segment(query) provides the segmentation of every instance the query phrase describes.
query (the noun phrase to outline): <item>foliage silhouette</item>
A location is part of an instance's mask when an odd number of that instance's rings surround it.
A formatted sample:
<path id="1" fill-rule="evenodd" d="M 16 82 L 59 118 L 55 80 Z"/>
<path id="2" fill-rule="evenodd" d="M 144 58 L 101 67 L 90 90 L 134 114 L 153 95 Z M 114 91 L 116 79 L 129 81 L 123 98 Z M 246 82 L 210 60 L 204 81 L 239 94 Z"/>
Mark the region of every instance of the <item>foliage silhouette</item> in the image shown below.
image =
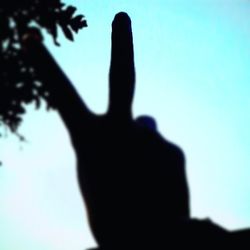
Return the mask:
<path id="1" fill-rule="evenodd" d="M 57 39 L 58 27 L 61 28 L 66 38 L 73 41 L 73 32 L 76 33 L 81 29 L 87 25 L 83 15 L 74 15 L 77 9 L 72 6 L 66 6 L 59 0 L 9 0 L 0 2 L 0 90 L 0 125 L 5 125 L 14 133 L 18 134 L 17 129 L 22 120 L 22 116 L 25 112 L 25 104 L 35 101 L 37 109 L 39 107 L 41 99 L 45 99 L 49 107 L 53 106 L 50 97 L 49 91 L 45 86 L 37 74 L 35 68 L 26 61 L 21 48 L 21 43 L 24 35 L 30 30 L 38 37 L 42 39 L 40 30 L 45 29 L 48 33 L 53 38 L 55 45 L 59 45 Z"/>

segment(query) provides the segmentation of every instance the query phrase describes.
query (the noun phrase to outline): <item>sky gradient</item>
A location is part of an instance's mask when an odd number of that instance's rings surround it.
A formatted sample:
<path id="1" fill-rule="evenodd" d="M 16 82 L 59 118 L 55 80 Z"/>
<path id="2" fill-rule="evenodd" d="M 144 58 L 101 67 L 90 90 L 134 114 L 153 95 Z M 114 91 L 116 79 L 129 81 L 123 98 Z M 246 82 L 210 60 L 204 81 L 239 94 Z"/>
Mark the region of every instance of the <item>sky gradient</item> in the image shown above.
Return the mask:
<path id="1" fill-rule="evenodd" d="M 250 116 L 249 112 L 250 108 L 250 2 L 246 0 L 171 0 L 136 0 L 117 1 L 97 0 L 69 1 L 64 2 L 77 6 L 79 13 L 85 14 L 89 26 L 77 35 L 74 43 L 65 40 L 61 35 L 59 40 L 62 46 L 56 48 L 49 36 L 45 39 L 45 43 L 71 80 L 90 109 L 100 114 L 107 110 L 108 84 L 108 74 L 110 58 L 110 36 L 112 19 L 117 12 L 126 11 L 131 17 L 133 26 L 136 70 L 136 90 L 133 109 L 134 115 L 149 114 L 156 118 L 160 132 L 168 139 L 179 145 L 184 150 L 186 157 L 186 167 L 191 196 L 192 217 L 204 218 L 209 217 L 215 222 L 229 229 L 250 227 Z M 47 112 L 45 103 L 38 112 L 31 104 L 20 129 L 27 139 L 27 143 L 22 143 L 7 131 L 5 137 L 0 139 L 0 158 L 4 164 L 0 169 L 0 228 L 1 236 L 0 249 L 5 250 L 79 250 L 95 245 L 88 228 L 84 205 L 79 193 L 75 169 L 76 160 L 68 134 L 56 111 Z"/>

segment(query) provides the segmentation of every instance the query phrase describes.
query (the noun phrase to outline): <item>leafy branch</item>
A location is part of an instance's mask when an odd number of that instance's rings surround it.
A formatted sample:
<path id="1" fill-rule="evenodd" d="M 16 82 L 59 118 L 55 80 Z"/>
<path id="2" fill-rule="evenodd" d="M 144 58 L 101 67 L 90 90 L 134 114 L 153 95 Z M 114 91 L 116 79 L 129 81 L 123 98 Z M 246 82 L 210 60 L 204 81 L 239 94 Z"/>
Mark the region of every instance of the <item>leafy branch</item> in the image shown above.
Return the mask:
<path id="1" fill-rule="evenodd" d="M 78 31 L 88 25 L 83 15 L 75 15 L 76 8 L 72 6 L 67 6 L 59 0 L 9 0 L 0 2 L 0 124 L 8 127 L 12 132 L 17 134 L 18 127 L 22 121 L 22 115 L 26 112 L 25 105 L 34 101 L 38 109 L 42 100 L 46 100 L 48 107 L 54 106 L 50 100 L 50 95 L 49 91 L 38 76 L 34 67 L 28 63 L 25 59 L 21 45 L 24 35 L 31 31 L 36 32 L 38 36 L 42 36 L 40 30 L 45 29 L 53 39 L 55 45 L 59 46 L 58 37 L 58 28 L 61 28 L 66 38 L 73 42 L 74 37 L 74 33 L 78 33 Z"/>

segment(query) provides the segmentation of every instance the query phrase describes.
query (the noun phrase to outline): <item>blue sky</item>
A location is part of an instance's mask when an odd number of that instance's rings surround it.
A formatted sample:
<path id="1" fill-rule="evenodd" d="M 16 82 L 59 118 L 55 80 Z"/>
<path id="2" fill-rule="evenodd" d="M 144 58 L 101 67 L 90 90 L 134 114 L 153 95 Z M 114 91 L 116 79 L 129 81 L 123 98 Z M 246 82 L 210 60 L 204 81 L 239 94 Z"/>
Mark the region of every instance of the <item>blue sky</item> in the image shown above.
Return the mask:
<path id="1" fill-rule="evenodd" d="M 248 97 L 250 93 L 250 2 L 246 0 L 189 0 L 122 1 L 92 0 L 78 1 L 74 0 L 64 2 L 78 6 L 78 12 L 85 14 L 89 26 L 77 35 L 74 43 L 68 42 L 61 35 L 61 47 L 56 48 L 48 36 L 45 43 L 68 75 L 83 98 L 94 113 L 105 113 L 107 106 L 111 22 L 116 12 L 125 11 L 131 16 L 133 26 L 137 83 L 133 109 L 135 116 L 142 114 L 150 114 L 156 118 L 160 131 L 164 136 L 182 147 L 186 155 L 186 166 L 191 195 L 192 217 L 204 218 L 209 217 L 215 222 L 229 229 L 250 227 L 250 134 L 249 130 L 250 120 L 250 101 Z M 31 104 L 20 131 L 27 137 L 27 143 L 20 143 L 17 138 L 9 134 L 0 140 L 0 156 L 5 165 L 0 168 L 0 226 L 1 236 L 0 249 L 6 250 L 25 249 L 61 250 L 82 249 L 95 245 L 88 228 L 84 206 L 80 196 L 76 179 L 75 158 L 66 129 L 56 111 L 46 112 L 45 105 L 37 112 Z"/>

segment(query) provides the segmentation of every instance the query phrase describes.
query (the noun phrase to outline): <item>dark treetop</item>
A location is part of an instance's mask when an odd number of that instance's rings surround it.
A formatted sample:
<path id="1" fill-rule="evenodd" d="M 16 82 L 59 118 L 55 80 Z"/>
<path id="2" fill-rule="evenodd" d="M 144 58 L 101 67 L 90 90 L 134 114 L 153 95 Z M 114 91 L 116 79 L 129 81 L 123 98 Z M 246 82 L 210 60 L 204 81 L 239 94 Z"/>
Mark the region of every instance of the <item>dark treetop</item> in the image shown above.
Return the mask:
<path id="1" fill-rule="evenodd" d="M 48 107 L 53 106 L 48 95 L 49 90 L 42 82 L 34 67 L 27 62 L 22 50 L 21 42 L 25 34 L 32 29 L 38 36 L 42 37 L 40 30 L 45 30 L 53 39 L 55 44 L 59 45 L 57 38 L 58 28 L 61 28 L 66 38 L 73 41 L 73 33 L 77 33 L 80 29 L 87 26 L 86 20 L 83 15 L 75 15 L 76 8 L 72 6 L 67 6 L 59 0 L 1 0 L 0 3 L 0 88 L 0 126 L 4 125 L 9 128 L 12 132 L 17 134 L 17 130 L 22 120 L 22 116 L 25 112 L 25 105 L 35 101 L 37 109 L 42 99 L 47 102 Z"/>

